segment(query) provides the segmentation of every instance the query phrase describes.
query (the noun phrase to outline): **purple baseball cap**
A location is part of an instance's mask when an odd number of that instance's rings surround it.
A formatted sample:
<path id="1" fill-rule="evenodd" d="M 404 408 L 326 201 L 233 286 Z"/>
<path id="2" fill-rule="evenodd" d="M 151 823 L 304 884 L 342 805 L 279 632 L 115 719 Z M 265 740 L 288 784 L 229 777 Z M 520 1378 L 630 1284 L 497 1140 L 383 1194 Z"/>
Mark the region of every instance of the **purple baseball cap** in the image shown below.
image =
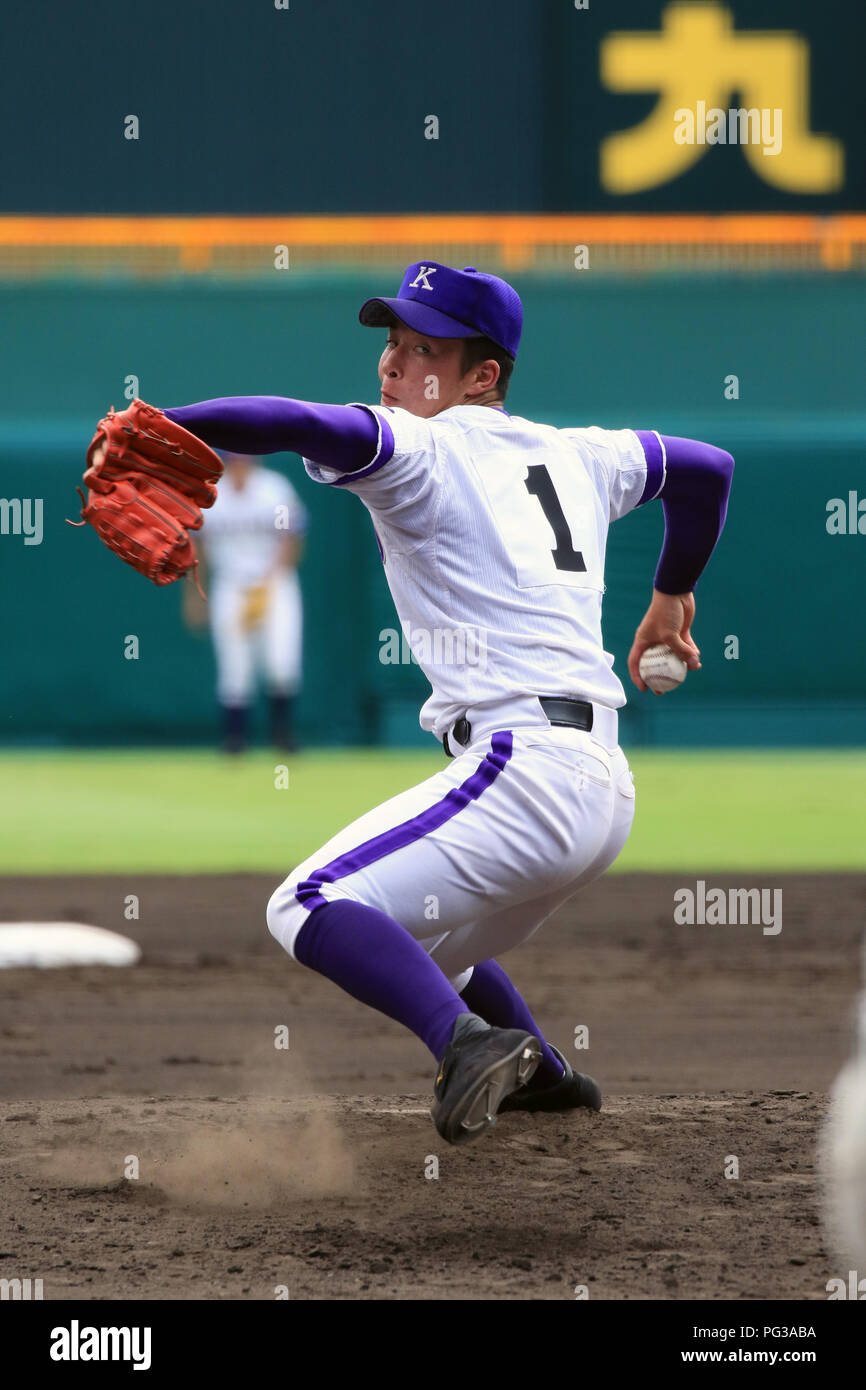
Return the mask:
<path id="1" fill-rule="evenodd" d="M 431 337 L 450 338 L 488 337 L 514 359 L 517 353 L 523 322 L 522 304 L 516 291 L 503 279 L 470 266 L 459 270 L 434 262 L 417 262 L 408 267 L 396 298 L 370 298 L 362 306 L 358 317 L 364 326 L 381 327 L 388 326 L 392 314 L 414 331 Z"/>

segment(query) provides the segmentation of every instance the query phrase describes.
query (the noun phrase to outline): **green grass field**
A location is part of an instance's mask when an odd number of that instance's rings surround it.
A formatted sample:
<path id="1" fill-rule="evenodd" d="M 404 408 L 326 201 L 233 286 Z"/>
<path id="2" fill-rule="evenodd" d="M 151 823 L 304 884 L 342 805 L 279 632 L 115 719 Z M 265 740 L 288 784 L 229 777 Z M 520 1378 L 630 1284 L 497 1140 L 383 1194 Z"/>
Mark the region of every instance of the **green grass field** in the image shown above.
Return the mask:
<path id="1" fill-rule="evenodd" d="M 234 760 L 206 751 L 105 751 L 0 753 L 0 873 L 187 872 L 288 871 L 357 815 L 435 772 L 443 763 L 436 751 L 314 751 L 289 759 L 289 787 L 275 788 L 276 753 L 259 752 Z M 707 752 L 637 751 L 631 757 L 638 797 L 633 834 L 614 871 L 659 870 L 860 870 L 866 866 L 862 807 L 866 751 L 770 751 L 732 750 Z"/>

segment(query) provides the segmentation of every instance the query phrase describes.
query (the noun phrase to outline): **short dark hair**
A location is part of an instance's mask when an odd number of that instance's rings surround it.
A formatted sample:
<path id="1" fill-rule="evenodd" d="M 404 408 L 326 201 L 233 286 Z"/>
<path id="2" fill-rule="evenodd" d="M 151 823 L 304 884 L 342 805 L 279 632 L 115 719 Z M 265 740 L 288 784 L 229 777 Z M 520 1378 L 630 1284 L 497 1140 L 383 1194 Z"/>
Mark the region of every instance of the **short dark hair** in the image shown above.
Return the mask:
<path id="1" fill-rule="evenodd" d="M 515 362 L 511 356 L 489 338 L 482 336 L 461 339 L 461 375 L 465 375 L 473 367 L 489 359 L 495 360 L 501 369 L 497 384 L 498 392 L 503 402 L 506 396 Z M 398 325 L 403 326 L 402 322 L 392 310 L 386 309 L 383 315 L 386 319 L 386 326 L 390 328 Z"/>
<path id="2" fill-rule="evenodd" d="M 464 375 L 475 366 L 489 359 L 496 361 L 501 369 L 496 388 L 503 402 L 506 396 L 515 361 L 507 352 L 487 337 L 473 337 L 462 340 L 462 374 Z"/>

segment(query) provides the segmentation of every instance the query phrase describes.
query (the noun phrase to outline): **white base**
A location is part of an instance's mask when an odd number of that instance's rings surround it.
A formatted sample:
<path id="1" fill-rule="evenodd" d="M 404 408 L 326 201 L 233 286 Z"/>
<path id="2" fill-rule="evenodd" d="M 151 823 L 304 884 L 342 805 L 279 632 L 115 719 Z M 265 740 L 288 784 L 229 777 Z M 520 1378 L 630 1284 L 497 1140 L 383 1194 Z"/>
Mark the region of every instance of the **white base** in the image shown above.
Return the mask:
<path id="1" fill-rule="evenodd" d="M 128 966 L 140 960 L 141 950 L 135 942 L 121 935 L 98 927 L 66 922 L 18 922 L 0 924 L 0 968 L 56 968 L 91 965 Z"/>

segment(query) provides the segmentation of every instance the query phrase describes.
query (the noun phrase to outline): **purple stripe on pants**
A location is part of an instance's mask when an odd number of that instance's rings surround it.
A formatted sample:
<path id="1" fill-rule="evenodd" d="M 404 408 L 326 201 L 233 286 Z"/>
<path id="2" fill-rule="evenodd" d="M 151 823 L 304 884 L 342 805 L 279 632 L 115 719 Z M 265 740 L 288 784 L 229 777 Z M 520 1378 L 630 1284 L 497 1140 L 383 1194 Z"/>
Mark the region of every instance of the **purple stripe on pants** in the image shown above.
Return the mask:
<path id="1" fill-rule="evenodd" d="M 481 796 L 504 769 L 512 755 L 513 737 L 511 732 L 498 732 L 492 737 L 490 750 L 481 764 L 460 786 L 450 790 L 444 798 L 416 816 L 363 843 L 315 871 L 296 890 L 296 899 L 312 911 L 328 901 L 318 891 L 321 884 L 330 883 L 365 868 L 392 853 L 411 844 L 437 829 Z"/>

